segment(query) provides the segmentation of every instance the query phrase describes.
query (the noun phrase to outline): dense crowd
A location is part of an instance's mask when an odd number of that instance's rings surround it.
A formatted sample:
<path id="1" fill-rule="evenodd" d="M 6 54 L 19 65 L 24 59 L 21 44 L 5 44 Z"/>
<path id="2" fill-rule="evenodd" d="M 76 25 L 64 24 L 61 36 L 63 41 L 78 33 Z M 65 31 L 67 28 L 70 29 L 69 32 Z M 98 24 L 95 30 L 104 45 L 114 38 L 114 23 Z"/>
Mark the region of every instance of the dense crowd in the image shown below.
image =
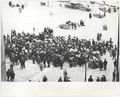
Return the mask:
<path id="1" fill-rule="evenodd" d="M 107 53 L 105 52 L 109 52 L 111 57 L 113 57 L 115 70 L 116 72 L 117 66 L 118 68 L 116 57 L 117 52 L 117 48 L 116 45 L 113 44 L 112 38 L 111 37 L 109 41 L 102 40 L 102 34 L 100 33 L 97 34 L 96 40 L 94 39 L 80 39 L 77 37 L 71 37 L 69 34 L 68 38 L 67 38 L 63 36 L 54 36 L 53 33 L 53 29 L 46 27 L 48 28 L 44 28 L 43 32 L 39 33 L 38 35 L 23 32 L 21 33 L 17 33 L 16 30 L 11 30 L 11 35 L 4 35 L 5 51 L 5 55 L 10 59 L 11 63 L 11 68 L 10 68 L 13 72 L 15 64 L 16 65 L 19 65 L 20 63 L 20 69 L 22 69 L 26 68 L 25 64 L 26 60 L 32 60 L 34 65 L 36 63 L 39 65 L 41 72 L 43 69 L 51 66 L 51 62 L 54 67 L 60 67 L 62 70 L 64 62 L 68 62 L 70 66 L 70 68 L 78 65 L 81 66 L 87 64 L 88 64 L 88 67 L 93 69 L 98 68 L 100 68 L 100 70 L 106 70 L 107 68 L 107 61 L 105 58 L 103 62 L 101 58 L 101 57 Z M 44 66 L 43 66 L 40 64 L 44 64 Z"/>

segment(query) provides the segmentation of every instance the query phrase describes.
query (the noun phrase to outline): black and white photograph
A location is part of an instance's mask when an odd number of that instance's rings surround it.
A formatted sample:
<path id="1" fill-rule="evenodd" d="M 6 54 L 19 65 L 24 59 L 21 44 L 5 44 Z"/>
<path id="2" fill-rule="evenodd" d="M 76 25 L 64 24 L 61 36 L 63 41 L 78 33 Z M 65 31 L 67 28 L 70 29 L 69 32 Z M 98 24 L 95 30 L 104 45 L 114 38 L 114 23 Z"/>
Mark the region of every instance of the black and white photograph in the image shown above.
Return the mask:
<path id="1" fill-rule="evenodd" d="M 119 20 L 119 0 L 0 0 L 0 14 L 1 36 L 1 81 L 4 82 L 100 82 L 119 82 L 119 64 L 120 66 L 119 57 L 120 54 L 119 49 L 119 26 L 118 28 Z"/>

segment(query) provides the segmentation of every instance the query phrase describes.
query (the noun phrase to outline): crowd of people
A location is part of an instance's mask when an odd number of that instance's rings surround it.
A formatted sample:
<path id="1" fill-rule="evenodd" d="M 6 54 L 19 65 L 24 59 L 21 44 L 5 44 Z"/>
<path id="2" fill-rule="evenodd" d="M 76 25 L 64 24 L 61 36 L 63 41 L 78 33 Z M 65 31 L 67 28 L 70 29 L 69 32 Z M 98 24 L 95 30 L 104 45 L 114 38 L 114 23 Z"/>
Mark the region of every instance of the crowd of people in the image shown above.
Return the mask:
<path id="1" fill-rule="evenodd" d="M 87 64 L 88 64 L 88 67 L 93 69 L 98 68 L 100 68 L 100 70 L 106 70 L 107 68 L 107 61 L 105 58 L 104 63 L 101 58 L 101 57 L 107 53 L 105 52 L 109 52 L 111 57 L 113 57 L 113 60 L 115 60 L 114 64 L 115 68 L 117 68 L 117 64 L 116 59 L 117 49 L 116 45 L 113 44 L 112 38 L 111 37 L 109 41 L 102 40 L 102 34 L 100 33 L 99 32 L 97 36 L 95 41 L 95 39 L 80 39 L 77 37 L 71 37 L 69 34 L 68 38 L 67 38 L 63 36 L 54 36 L 53 33 L 53 29 L 46 27 L 42 32 L 37 35 L 36 36 L 33 32 L 32 34 L 23 32 L 21 33 L 17 33 L 16 30 L 11 30 L 11 35 L 7 34 L 8 35 L 4 35 L 5 50 L 5 54 L 10 60 L 14 71 L 14 66 L 20 64 L 20 69 L 24 69 L 26 68 L 25 64 L 26 60 L 32 60 L 34 65 L 36 63 L 39 65 L 41 72 L 43 69 L 51 66 L 51 62 L 54 67 L 60 67 L 62 70 L 64 62 L 68 62 L 70 66 L 70 68 L 74 67 L 78 65 L 81 66 Z M 42 63 L 43 65 L 43 66 L 41 65 Z"/>
<path id="2" fill-rule="evenodd" d="M 9 81 L 13 82 L 15 78 L 15 74 L 13 69 L 9 68 L 11 69 L 8 69 L 6 73 L 7 79 L 7 81 Z"/>
<path id="3" fill-rule="evenodd" d="M 97 77 L 96 82 L 106 82 L 107 80 L 106 81 L 106 76 L 104 75 L 101 76 L 103 77 Z M 89 79 L 88 77 L 88 82 L 93 82 L 94 81 L 92 77 L 92 75 L 90 75 Z"/>

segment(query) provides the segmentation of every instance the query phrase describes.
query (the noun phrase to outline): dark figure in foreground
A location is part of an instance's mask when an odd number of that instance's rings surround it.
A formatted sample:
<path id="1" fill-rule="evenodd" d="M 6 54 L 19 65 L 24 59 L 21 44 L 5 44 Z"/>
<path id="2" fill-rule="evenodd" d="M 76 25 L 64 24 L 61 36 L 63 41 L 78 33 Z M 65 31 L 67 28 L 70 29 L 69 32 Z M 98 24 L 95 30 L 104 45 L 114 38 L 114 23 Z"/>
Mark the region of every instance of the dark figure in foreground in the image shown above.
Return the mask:
<path id="1" fill-rule="evenodd" d="M 98 76 L 96 81 L 99 82 L 100 82 L 100 78 Z"/>
<path id="2" fill-rule="evenodd" d="M 43 77 L 43 82 L 47 82 L 48 80 L 46 76 Z"/>
<path id="3" fill-rule="evenodd" d="M 93 82 L 93 79 L 91 74 L 88 80 L 88 82 Z"/>
<path id="4" fill-rule="evenodd" d="M 101 80 L 101 82 L 106 82 L 106 78 L 105 75 L 102 75 Z"/>
<path id="5" fill-rule="evenodd" d="M 59 77 L 58 82 L 62 82 L 62 77 L 60 75 L 60 79 Z"/>
<path id="6" fill-rule="evenodd" d="M 6 71 L 7 81 L 9 81 L 13 82 L 15 78 L 15 74 L 13 70 L 9 69 L 8 69 L 7 73 Z"/>

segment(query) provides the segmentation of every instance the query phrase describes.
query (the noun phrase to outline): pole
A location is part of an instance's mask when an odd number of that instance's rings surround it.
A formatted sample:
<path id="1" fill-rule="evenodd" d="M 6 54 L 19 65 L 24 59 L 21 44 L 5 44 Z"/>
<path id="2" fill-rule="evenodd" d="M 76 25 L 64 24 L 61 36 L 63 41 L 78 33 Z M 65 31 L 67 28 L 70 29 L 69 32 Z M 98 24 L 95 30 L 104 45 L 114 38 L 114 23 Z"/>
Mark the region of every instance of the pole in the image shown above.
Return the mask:
<path id="1" fill-rule="evenodd" d="M 120 43 L 119 40 L 120 42 L 119 35 L 119 12 L 118 14 L 118 43 L 117 56 L 117 64 L 118 62 L 117 67 L 117 72 L 116 81 L 119 81 L 119 57 L 120 51 L 119 53 L 120 47 L 119 48 Z"/>
<path id="2" fill-rule="evenodd" d="M 2 14 L 2 7 L 1 9 L 1 81 L 6 81 L 6 70 L 5 57 L 5 53 L 4 50 L 5 52 L 4 48 L 4 44 L 3 31 L 3 27 Z"/>
<path id="3" fill-rule="evenodd" d="M 85 83 L 87 80 L 87 66 L 88 56 L 89 55 L 85 54 Z"/>
<path id="4" fill-rule="evenodd" d="M 85 83 L 87 80 L 87 63 L 85 63 Z"/>

